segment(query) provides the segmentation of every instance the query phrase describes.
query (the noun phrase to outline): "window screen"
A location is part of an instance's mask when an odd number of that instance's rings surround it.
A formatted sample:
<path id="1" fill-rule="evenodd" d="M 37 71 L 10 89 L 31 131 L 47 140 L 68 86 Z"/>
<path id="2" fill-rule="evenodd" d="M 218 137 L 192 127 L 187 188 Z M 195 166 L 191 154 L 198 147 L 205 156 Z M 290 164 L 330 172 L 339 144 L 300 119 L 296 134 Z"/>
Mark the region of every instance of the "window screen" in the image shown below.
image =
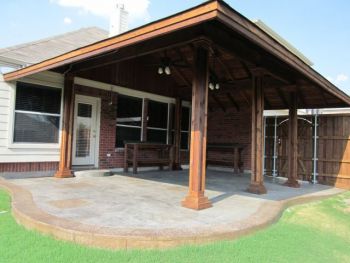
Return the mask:
<path id="1" fill-rule="evenodd" d="M 143 100 L 139 98 L 132 97 L 119 95 L 118 97 L 117 112 L 117 116 L 116 139 L 116 148 L 124 148 L 124 141 L 140 141 L 141 139 L 142 112 Z"/>
<path id="2" fill-rule="evenodd" d="M 149 101 L 148 108 L 148 114 L 147 137 L 147 141 L 157 143 L 162 143 L 166 144 L 167 142 L 168 120 L 168 103 L 164 103 L 153 101 Z"/>
<path id="3" fill-rule="evenodd" d="M 58 143 L 59 139 L 59 129 L 61 105 L 61 91 L 60 89 L 25 83 L 17 83 L 16 94 L 15 111 L 14 134 L 13 139 L 14 143 Z"/>

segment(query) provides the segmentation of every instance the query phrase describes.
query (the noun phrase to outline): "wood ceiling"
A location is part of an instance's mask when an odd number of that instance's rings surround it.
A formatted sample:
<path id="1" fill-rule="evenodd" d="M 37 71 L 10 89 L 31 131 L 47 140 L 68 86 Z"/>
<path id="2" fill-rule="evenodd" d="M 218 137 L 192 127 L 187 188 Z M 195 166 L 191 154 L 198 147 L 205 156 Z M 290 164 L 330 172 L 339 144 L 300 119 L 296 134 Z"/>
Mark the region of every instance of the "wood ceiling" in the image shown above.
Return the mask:
<path id="1" fill-rule="evenodd" d="M 186 28 L 163 36 L 120 49 L 99 56 L 93 57 L 71 64 L 56 68 L 55 71 L 62 72 L 68 72 L 93 79 L 96 74 L 101 74 L 116 65 L 120 65 L 125 61 L 135 61 L 143 67 L 143 71 L 151 75 L 156 72 L 163 58 L 167 57 L 172 61 L 180 62 L 185 67 L 171 67 L 173 73 L 167 78 L 175 85 L 183 99 L 191 100 L 191 86 L 193 73 L 194 47 L 192 42 L 196 39 L 206 37 L 211 43 L 211 53 L 209 66 L 211 74 L 216 76 L 220 85 L 220 90 L 209 91 L 209 109 L 219 108 L 224 111 L 232 107 L 238 110 L 244 107 L 250 107 L 252 78 L 256 72 L 262 72 L 265 98 L 265 109 L 285 109 L 289 107 L 290 92 L 295 91 L 299 98 L 299 108 L 315 108 L 348 107 L 345 102 L 322 88 L 299 72 L 269 53 L 261 47 L 244 38 L 239 34 L 234 32 L 219 22 L 215 20 L 189 28 Z M 100 67 L 100 73 L 95 72 Z M 115 83 L 112 79 L 109 83 Z"/>

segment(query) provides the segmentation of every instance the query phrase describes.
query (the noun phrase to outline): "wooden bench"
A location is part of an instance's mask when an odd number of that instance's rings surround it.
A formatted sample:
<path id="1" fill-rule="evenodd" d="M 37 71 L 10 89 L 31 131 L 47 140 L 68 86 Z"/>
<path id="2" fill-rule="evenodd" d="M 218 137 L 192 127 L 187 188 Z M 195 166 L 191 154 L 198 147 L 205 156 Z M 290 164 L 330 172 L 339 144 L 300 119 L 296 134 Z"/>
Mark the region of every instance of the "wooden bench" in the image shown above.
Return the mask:
<path id="1" fill-rule="evenodd" d="M 173 145 L 165 144 L 154 143 L 140 142 L 125 142 L 124 163 L 124 172 L 128 172 L 129 165 L 132 165 L 134 174 L 137 174 L 138 167 L 144 167 L 159 166 L 160 170 L 162 170 L 164 166 L 169 166 L 169 170 L 172 168 L 173 160 Z"/>
<path id="2" fill-rule="evenodd" d="M 207 152 L 206 165 L 214 165 L 232 167 L 234 168 L 234 173 L 237 174 L 240 172 L 243 173 L 243 168 L 242 153 L 244 146 L 240 144 L 230 143 L 207 143 Z M 222 155 L 226 155 L 223 158 Z"/>

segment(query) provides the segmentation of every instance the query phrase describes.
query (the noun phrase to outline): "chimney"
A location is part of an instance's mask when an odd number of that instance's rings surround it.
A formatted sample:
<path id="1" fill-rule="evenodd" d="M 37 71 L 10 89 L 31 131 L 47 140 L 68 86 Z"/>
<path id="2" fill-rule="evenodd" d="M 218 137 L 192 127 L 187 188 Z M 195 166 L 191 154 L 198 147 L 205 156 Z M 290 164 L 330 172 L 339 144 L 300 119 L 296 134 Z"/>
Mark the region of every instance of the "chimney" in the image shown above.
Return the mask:
<path id="1" fill-rule="evenodd" d="M 120 34 L 128 30 L 128 13 L 125 9 L 123 4 L 118 1 L 115 2 L 113 6 L 113 10 L 110 19 L 109 38 Z"/>

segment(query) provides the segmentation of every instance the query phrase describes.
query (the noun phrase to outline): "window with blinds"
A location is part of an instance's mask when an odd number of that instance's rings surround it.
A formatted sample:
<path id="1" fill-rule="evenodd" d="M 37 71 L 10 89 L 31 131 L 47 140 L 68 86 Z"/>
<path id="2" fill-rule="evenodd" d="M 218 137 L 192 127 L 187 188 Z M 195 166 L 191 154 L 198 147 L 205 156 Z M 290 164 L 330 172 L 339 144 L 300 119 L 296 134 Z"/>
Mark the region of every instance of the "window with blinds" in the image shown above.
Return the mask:
<path id="1" fill-rule="evenodd" d="M 124 148 L 124 141 L 141 141 L 142 114 L 143 100 L 139 98 L 120 95 L 118 97 L 117 112 L 116 148 Z"/>
<path id="2" fill-rule="evenodd" d="M 147 139 L 149 142 L 162 143 L 166 144 L 167 143 L 168 125 L 168 103 L 164 103 L 153 101 L 150 100 L 148 106 L 148 118 L 147 135 Z"/>
<path id="3" fill-rule="evenodd" d="M 38 85 L 18 82 L 16 89 L 15 114 L 14 129 L 14 134 L 13 139 L 14 143 L 59 143 L 59 131 L 61 112 L 61 90 L 56 88 L 42 86 Z"/>

